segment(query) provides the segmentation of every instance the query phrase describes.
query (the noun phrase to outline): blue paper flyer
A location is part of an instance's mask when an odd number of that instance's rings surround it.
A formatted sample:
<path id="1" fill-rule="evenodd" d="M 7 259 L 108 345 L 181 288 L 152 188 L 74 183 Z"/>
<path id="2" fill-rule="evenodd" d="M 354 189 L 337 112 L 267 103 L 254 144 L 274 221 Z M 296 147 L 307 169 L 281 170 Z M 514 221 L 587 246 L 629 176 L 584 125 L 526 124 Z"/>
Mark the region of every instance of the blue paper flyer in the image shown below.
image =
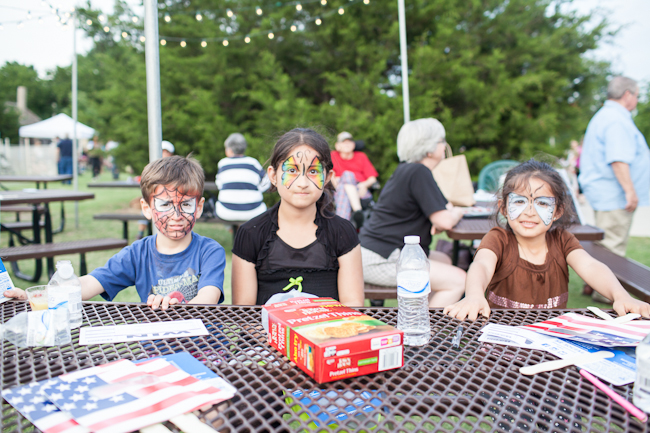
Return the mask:
<path id="1" fill-rule="evenodd" d="M 13 289 L 14 287 L 13 283 L 1 259 L 0 260 L 0 303 L 6 302 L 9 298 L 4 297 L 4 292 L 7 290 Z"/>

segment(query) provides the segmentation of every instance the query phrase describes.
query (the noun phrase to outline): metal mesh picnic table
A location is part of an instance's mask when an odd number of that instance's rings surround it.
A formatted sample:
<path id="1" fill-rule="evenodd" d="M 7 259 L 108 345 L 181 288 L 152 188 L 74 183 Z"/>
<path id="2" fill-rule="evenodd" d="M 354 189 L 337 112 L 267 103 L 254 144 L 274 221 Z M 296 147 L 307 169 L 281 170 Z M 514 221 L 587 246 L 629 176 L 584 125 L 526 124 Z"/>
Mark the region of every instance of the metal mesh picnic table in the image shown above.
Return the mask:
<path id="1" fill-rule="evenodd" d="M 582 378 L 574 367 L 532 376 L 523 376 L 517 370 L 523 366 L 556 358 L 546 352 L 478 342 L 480 330 L 487 321 L 467 322 L 460 348 L 454 348 L 451 341 L 460 322 L 443 315 L 441 310 L 431 310 L 432 341 L 422 348 L 406 348 L 404 368 L 319 385 L 268 344 L 260 323 L 261 307 L 213 306 L 177 306 L 166 311 L 153 311 L 144 304 L 84 303 L 84 326 L 116 325 L 201 318 L 210 332 L 209 336 L 85 346 L 78 345 L 78 329 L 73 331 L 73 344 L 59 347 L 20 349 L 5 341 L 0 342 L 0 371 L 2 389 L 51 377 L 119 359 L 140 359 L 182 351 L 190 353 L 235 386 L 239 390 L 234 398 L 218 406 L 196 412 L 199 418 L 221 432 L 365 431 L 370 432 L 488 432 L 493 431 L 520 432 L 648 432 L 648 425 L 637 420 Z M 564 310 L 494 310 L 488 322 L 507 325 L 532 324 L 558 315 Z M 3 432 L 32 431 L 33 426 L 2 399 L 0 422 Z M 364 313 L 390 324 L 396 325 L 397 309 L 388 308 L 361 308 Z M 7 302 L 0 305 L 2 323 L 28 308 L 26 302 Z M 613 388 L 631 401 L 632 385 Z M 170 430 L 179 431 L 171 423 L 164 423 Z M 571 310 L 586 314 L 586 310 Z"/>

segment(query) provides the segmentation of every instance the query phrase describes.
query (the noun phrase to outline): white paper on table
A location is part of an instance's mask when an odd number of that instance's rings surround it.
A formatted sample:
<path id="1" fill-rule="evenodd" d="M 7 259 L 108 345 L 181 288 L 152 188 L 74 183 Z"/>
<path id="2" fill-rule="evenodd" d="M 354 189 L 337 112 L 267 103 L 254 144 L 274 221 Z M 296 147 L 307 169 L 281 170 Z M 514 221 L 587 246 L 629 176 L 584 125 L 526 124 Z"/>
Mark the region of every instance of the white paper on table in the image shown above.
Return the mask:
<path id="1" fill-rule="evenodd" d="M 615 357 L 585 364 L 575 364 L 596 376 L 616 386 L 620 386 L 634 382 L 636 375 L 635 359 L 632 355 L 632 350 L 625 348 L 602 347 L 584 343 L 569 341 L 544 335 L 517 327 L 505 325 L 489 324 L 483 328 L 479 341 L 489 343 L 500 344 L 546 351 L 562 359 L 578 355 L 592 353 L 602 350 L 614 353 Z"/>
<path id="2" fill-rule="evenodd" d="M 101 344 L 105 344 L 132 341 L 153 340 L 207 335 L 209 334 L 203 322 L 199 319 L 192 319 L 188 320 L 184 320 L 125 325 L 84 327 L 80 329 L 79 345 Z"/>

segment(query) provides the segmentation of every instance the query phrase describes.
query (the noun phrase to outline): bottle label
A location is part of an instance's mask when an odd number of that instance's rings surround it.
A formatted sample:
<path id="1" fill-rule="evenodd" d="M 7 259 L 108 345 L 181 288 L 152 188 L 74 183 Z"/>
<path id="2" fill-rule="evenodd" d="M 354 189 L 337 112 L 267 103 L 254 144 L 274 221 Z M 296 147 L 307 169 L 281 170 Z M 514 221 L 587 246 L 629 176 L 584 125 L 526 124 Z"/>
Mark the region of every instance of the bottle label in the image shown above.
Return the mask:
<path id="1" fill-rule="evenodd" d="M 26 346 L 54 346 L 55 334 L 55 330 L 51 318 L 52 316 L 50 310 L 43 310 L 39 311 L 33 311 L 28 313 L 28 321 L 26 341 Z"/>
<path id="2" fill-rule="evenodd" d="M 63 289 L 59 286 L 50 286 L 48 289 L 48 308 L 52 309 L 56 309 L 64 306 L 68 309 L 70 297 L 68 291 Z"/>
<path id="3" fill-rule="evenodd" d="M 411 270 L 407 271 L 402 271 L 397 274 L 397 288 L 398 296 L 411 297 L 420 297 L 428 295 L 431 291 L 429 277 L 429 273 L 426 271 L 414 271 Z"/>

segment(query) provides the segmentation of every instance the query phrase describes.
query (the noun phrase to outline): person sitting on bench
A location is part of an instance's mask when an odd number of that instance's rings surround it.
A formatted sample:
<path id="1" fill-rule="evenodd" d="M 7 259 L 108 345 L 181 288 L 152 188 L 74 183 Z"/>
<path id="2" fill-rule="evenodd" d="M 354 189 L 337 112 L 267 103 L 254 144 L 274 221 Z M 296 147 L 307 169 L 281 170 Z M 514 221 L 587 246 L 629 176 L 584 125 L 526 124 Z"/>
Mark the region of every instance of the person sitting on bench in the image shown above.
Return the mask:
<path id="1" fill-rule="evenodd" d="M 195 304 L 214 304 L 223 302 L 223 287 L 225 263 L 225 249 L 214 240 L 193 233 L 193 227 L 203 210 L 204 171 L 198 161 L 191 157 L 171 156 L 154 161 L 145 167 L 140 182 L 142 194 L 141 204 L 145 218 L 153 220 L 159 234 L 142 239 L 125 248 L 108 260 L 107 264 L 80 278 L 82 289 L 82 300 L 88 300 L 99 294 L 107 300 L 113 300 L 118 293 L 130 286 L 135 286 L 141 299 L 154 309 L 160 307 L 164 310 L 172 305 L 184 302 Z M 19 288 L 3 292 L 6 297 L 26 299 L 25 292 Z"/>
<path id="2" fill-rule="evenodd" d="M 263 200 L 262 193 L 268 190 L 271 184 L 260 163 L 254 158 L 245 155 L 247 144 L 245 137 L 239 133 L 234 133 L 229 135 L 224 144 L 226 157 L 220 160 L 218 164 L 218 171 L 215 182 L 219 191 L 218 199 L 215 208 L 215 214 L 219 219 L 227 221 L 247 221 L 265 212 L 267 208 Z"/>

